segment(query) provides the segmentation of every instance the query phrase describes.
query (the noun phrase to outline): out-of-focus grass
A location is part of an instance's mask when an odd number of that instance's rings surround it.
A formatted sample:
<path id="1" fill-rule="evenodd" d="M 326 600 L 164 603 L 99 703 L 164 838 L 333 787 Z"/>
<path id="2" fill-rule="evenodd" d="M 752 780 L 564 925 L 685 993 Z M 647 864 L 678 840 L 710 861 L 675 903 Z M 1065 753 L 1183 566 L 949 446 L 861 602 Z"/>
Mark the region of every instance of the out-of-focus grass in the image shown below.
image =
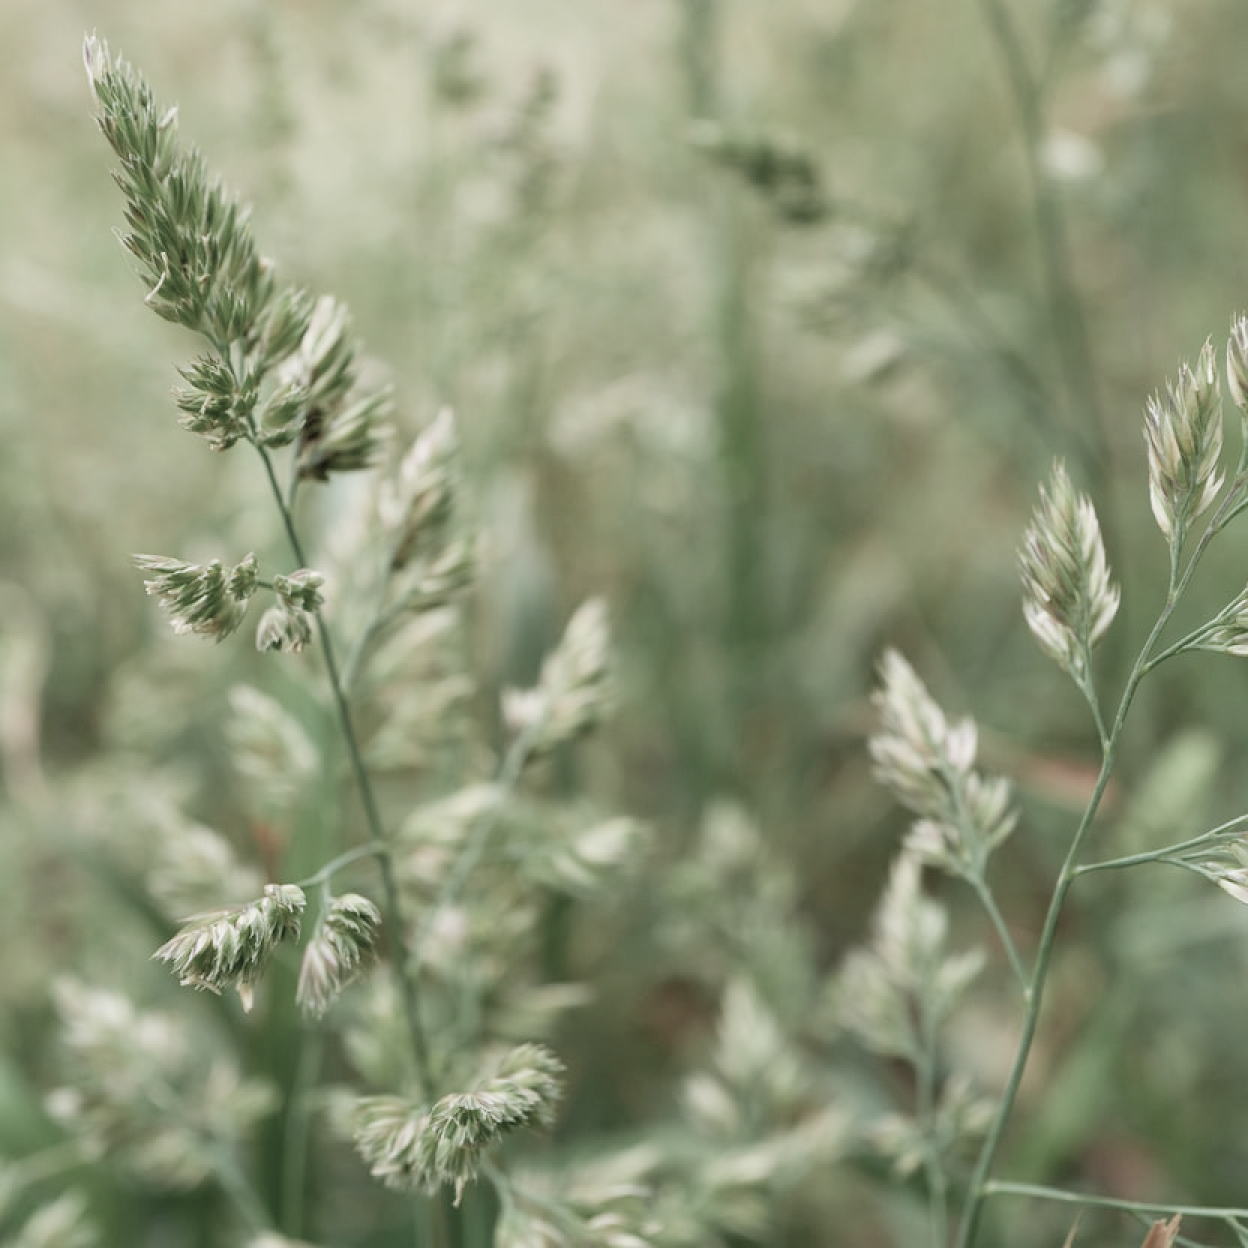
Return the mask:
<path id="1" fill-rule="evenodd" d="M 129 745 L 178 759 L 198 803 L 214 773 L 212 688 L 247 659 L 219 650 L 173 655 L 144 604 L 128 552 L 193 548 L 250 527 L 257 485 L 177 431 L 167 393 L 186 345 L 146 313 L 110 229 L 120 218 L 78 63 L 82 30 L 95 26 L 181 105 L 181 125 L 254 209 L 255 234 L 288 274 L 345 297 L 368 344 L 391 365 L 409 428 L 450 402 L 461 415 L 479 505 L 495 537 L 478 644 L 498 683 L 529 678 L 568 602 L 605 590 L 620 622 L 627 701 L 612 747 L 594 756 L 595 783 L 659 823 L 675 858 L 709 800 L 739 798 L 801 867 L 804 909 L 828 960 L 860 926 L 900 824 L 870 784 L 861 747 L 872 661 L 885 640 L 904 645 L 941 693 L 986 724 L 987 749 L 1032 800 L 1001 880 L 1024 940 L 1039 922 L 1029 876 L 1051 867 L 1095 741 L 1072 693 L 1032 650 L 1018 611 L 1013 550 L 1050 457 L 1064 455 L 1102 509 L 1127 607 L 1106 660 L 1112 682 L 1164 585 L 1164 550 L 1148 515 L 1139 420 L 1143 399 L 1243 303 L 1247 12 L 1240 3 L 1015 5 L 1032 52 L 1044 45 L 1051 10 L 1087 18 L 1051 63 L 1048 152 L 1093 363 L 1095 407 L 1068 392 L 1058 359 L 1018 129 L 1001 64 L 977 4 L 657 1 L 614 7 L 494 0 L 439 13 L 397 3 L 15 4 L 0 9 L 0 579 L 5 581 L 0 636 L 6 656 L 27 644 L 49 655 L 42 690 L 5 678 L 5 714 L 41 713 L 39 768 L 8 748 L 2 905 L 9 970 L 0 978 L 16 1096 L 38 1096 L 46 976 L 84 957 L 103 899 L 48 834 L 89 787 L 88 830 L 103 853 L 99 790 L 142 768 Z M 1237 984 L 1248 943 L 1231 903 L 1141 880 L 1135 927 L 1106 922 L 1097 882 L 1071 924 L 1071 950 L 1015 1157 L 1046 1176 L 1129 1187 L 1165 1170 L 1185 1197 L 1231 1201 L 1246 1160 L 1226 1090 L 1246 1085 Z M 1248 805 L 1240 670 L 1229 659 L 1207 659 L 1162 673 L 1128 742 L 1116 813 L 1170 760 L 1170 840 Z M 832 209 L 821 223 L 791 227 L 687 140 L 695 114 L 733 128 L 794 134 L 818 159 Z M 609 1066 L 645 1101 L 651 1062 L 676 1060 L 666 987 L 640 965 L 619 973 L 633 997 L 602 1017 Z M 1220 603 L 1244 578 L 1229 541 L 1190 610 Z M 1222 766 L 1165 750 L 1189 727 L 1207 729 Z M 997 1060 L 988 1020 L 965 1043 L 986 1070 Z M 630 1114 L 612 1095 L 583 1094 L 586 1118 Z M 30 892 L 59 894 L 73 905 L 30 909 Z M 1101 984 L 1113 1002 L 1085 1032 Z M 123 713 L 147 704 L 141 733 Z M 648 1035 L 627 1012 L 651 1010 Z M 1056 1073 L 1074 1044 L 1081 1062 Z"/>

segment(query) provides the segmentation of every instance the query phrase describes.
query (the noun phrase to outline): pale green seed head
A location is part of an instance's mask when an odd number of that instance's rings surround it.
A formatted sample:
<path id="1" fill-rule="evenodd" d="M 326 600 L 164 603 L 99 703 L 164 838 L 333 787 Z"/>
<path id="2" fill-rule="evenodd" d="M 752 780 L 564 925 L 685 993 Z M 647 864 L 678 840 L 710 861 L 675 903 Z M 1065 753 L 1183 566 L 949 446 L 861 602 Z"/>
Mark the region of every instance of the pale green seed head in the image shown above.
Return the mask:
<path id="1" fill-rule="evenodd" d="M 1156 392 L 1146 403 L 1144 434 L 1148 449 L 1150 501 L 1155 519 L 1172 546 L 1181 545 L 1188 524 L 1208 508 L 1222 487 L 1223 477 L 1219 470 L 1223 441 L 1221 401 L 1217 380 L 1215 355 L 1211 342 L 1206 342 L 1194 367 L 1183 364 L 1176 379 L 1167 383 L 1166 393 Z"/>

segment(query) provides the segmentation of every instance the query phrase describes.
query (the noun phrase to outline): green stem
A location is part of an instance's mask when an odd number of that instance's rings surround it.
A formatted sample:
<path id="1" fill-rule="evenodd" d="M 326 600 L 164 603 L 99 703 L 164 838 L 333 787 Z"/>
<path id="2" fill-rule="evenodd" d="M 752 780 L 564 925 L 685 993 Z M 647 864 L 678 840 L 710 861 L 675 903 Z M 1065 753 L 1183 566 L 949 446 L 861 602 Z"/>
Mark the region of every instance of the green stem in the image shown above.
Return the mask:
<path id="1" fill-rule="evenodd" d="M 1214 622 L 1211 622 L 1201 626 L 1183 638 L 1162 650 L 1148 662 L 1146 674 L 1160 666 L 1165 662 L 1191 649 L 1201 648 L 1200 640 Z"/>
<path id="2" fill-rule="evenodd" d="M 1015 976 L 1025 997 L 1030 989 L 1030 979 L 1022 964 L 1021 958 L 991 891 L 981 876 L 968 877 L 968 881 L 982 904 L 992 923 Z"/>
<path id="3" fill-rule="evenodd" d="M 1224 1220 L 1248 1219 L 1248 1208 L 1187 1205 L 1158 1204 L 1080 1193 L 1039 1185 L 994 1180 L 985 1185 L 985 1194 L 991 1196 L 1015 1196 L 1092 1207 L 1105 1208 L 1147 1215 L 1176 1215 Z"/>
<path id="4" fill-rule="evenodd" d="M 1105 428 L 1096 385 L 1096 374 L 1081 303 L 1074 280 L 1060 206 L 1040 163 L 1040 153 L 1045 135 L 1041 91 L 1030 66 L 1017 28 L 1002 0 L 978 0 L 1001 57 L 1021 129 L 1051 323 L 1066 388 L 1073 407 L 1074 430 L 1088 429 L 1098 479 L 1103 479 L 1109 457 Z"/>
<path id="5" fill-rule="evenodd" d="M 1085 864 L 1077 868 L 1075 875 L 1089 874 L 1100 871 L 1123 869 L 1156 862 L 1187 866 L 1184 862 L 1174 861 L 1178 856 L 1191 850 L 1201 848 L 1223 841 L 1234 843 L 1242 840 L 1244 833 L 1244 825 L 1248 823 L 1248 814 L 1241 814 L 1214 829 L 1185 841 L 1124 857 Z"/>
<path id="6" fill-rule="evenodd" d="M 273 1221 L 260 1196 L 238 1164 L 229 1142 L 204 1132 L 202 1148 L 210 1163 L 211 1169 L 221 1188 L 233 1202 L 239 1214 L 254 1232 L 273 1231 Z M 188 1123 L 183 1102 L 167 1077 L 153 1071 L 143 1089 L 149 1102 L 168 1117 L 170 1121 L 190 1126 L 194 1131 L 203 1131 L 200 1122 Z"/>
<path id="7" fill-rule="evenodd" d="M 435 1089 L 428 1044 L 420 1017 L 418 994 L 404 938 L 405 925 L 393 865 L 392 854 L 388 848 L 376 855 L 382 881 L 386 922 L 391 936 L 391 967 L 402 1004 L 414 1058 L 420 1096 L 427 1101 L 432 1101 Z M 371 842 L 389 845 L 370 779 L 362 757 L 336 659 L 331 634 L 319 609 L 314 616 L 337 715 L 369 829 Z M 293 519 L 278 481 L 270 455 L 257 439 L 254 443 L 262 461 L 295 559 L 300 566 L 306 566 L 306 561 Z"/>
<path id="8" fill-rule="evenodd" d="M 1243 483 L 1239 474 L 1195 546 L 1185 567 L 1181 561 L 1182 534 L 1176 534 L 1170 548 L 1170 571 L 1168 592 L 1160 613 L 1130 672 L 1109 734 L 1093 794 L 1070 843 L 1047 910 L 1026 1001 L 1022 1030 L 1014 1061 L 996 1113 L 972 1174 L 957 1240 L 957 1248 L 971 1248 L 979 1224 L 988 1179 L 1017 1096 L 1034 1037 L 1052 955 L 1057 925 L 1069 888 L 1079 873 L 1078 856 L 1097 813 L 1114 764 L 1124 723 L 1141 681 L 1149 670 L 1152 653 L 1213 537 L 1246 505 L 1238 492 Z"/>
<path id="9" fill-rule="evenodd" d="M 948 1184 L 936 1130 L 936 1073 L 935 1044 L 936 1020 L 930 1017 L 930 1012 L 925 1012 L 922 1024 L 921 1050 L 916 1065 L 916 1113 L 924 1133 L 924 1157 L 928 1194 L 928 1248 L 943 1248 L 948 1234 Z"/>
<path id="10" fill-rule="evenodd" d="M 1075 679 L 1091 711 L 1098 736 L 1098 741 L 1103 754 L 1108 744 L 1108 735 L 1099 700 L 1090 674 L 1091 664 L 1090 651 L 1085 646 L 1084 650 L 1085 666 L 1082 676 Z"/>
<path id="11" fill-rule="evenodd" d="M 259 1197 L 249 1183 L 231 1154 L 221 1147 L 213 1151 L 212 1158 L 213 1169 L 222 1188 L 232 1200 L 240 1215 L 252 1231 L 259 1233 L 272 1230 L 272 1220 Z"/>
<path id="12" fill-rule="evenodd" d="M 303 1229 L 303 1213 L 311 1116 L 310 1095 L 318 1073 L 324 1048 L 322 1030 L 318 1028 L 302 1030 L 299 1035 L 300 1046 L 296 1073 L 291 1087 L 283 1146 L 282 1211 L 281 1223 L 284 1231 L 293 1237 L 299 1236 Z"/>
<path id="13" fill-rule="evenodd" d="M 489 1179 L 497 1194 L 503 1210 L 513 1209 L 521 1202 L 543 1209 L 570 1237 L 576 1237 L 581 1230 L 567 1205 L 541 1191 L 519 1185 L 493 1162 L 485 1161 L 481 1171 Z"/>
<path id="14" fill-rule="evenodd" d="M 1214 523 L 1217 531 L 1225 527 L 1248 507 L 1248 493 L 1243 492 L 1248 480 L 1248 472 L 1241 468 L 1236 474 L 1231 487 Z M 1244 453 L 1248 454 L 1248 447 Z"/>
<path id="15" fill-rule="evenodd" d="M 1026 1008 L 1015 1059 L 992 1124 L 974 1169 L 957 1241 L 958 1248 L 971 1248 L 982 1212 L 985 1187 L 1012 1112 L 1035 1035 L 1045 985 L 1054 948 L 1057 925 L 1069 889 L 1077 873 L 1078 857 L 1098 810 L 1114 765 L 1123 724 L 1143 675 L 1150 654 L 1175 607 L 1179 591 L 1172 574 L 1170 591 L 1162 610 L 1128 678 L 1106 746 L 1093 794 L 1068 847 L 1046 914 L 1030 984 L 1025 994 Z"/>
<path id="16" fill-rule="evenodd" d="M 972 1248 L 982 1211 L 985 1184 L 998 1151 L 1016 1099 L 1037 1027 L 1040 1005 L 1053 951 L 1057 925 L 1069 887 L 1073 879 L 1077 858 L 1105 790 L 1116 752 L 1117 734 L 1116 724 L 1090 802 L 1071 841 L 1046 913 L 1033 973 L 1025 995 L 1026 1009 L 1015 1059 L 995 1116 L 973 1172 L 957 1241 L 958 1248 Z M 1130 702 L 1138 678 L 1134 672 L 1122 704 L 1124 709 Z"/>
<path id="17" fill-rule="evenodd" d="M 699 119 L 711 119 L 719 115 L 718 69 L 720 16 L 718 0 L 683 0 L 684 20 L 681 35 L 681 52 L 685 70 L 687 104 L 691 117 Z"/>
<path id="18" fill-rule="evenodd" d="M 989 917 L 1025 996 L 1028 990 L 1029 979 L 1012 938 L 984 877 L 987 855 L 986 851 L 978 855 L 963 876 L 975 892 Z M 943 781 L 951 803 L 953 821 L 969 844 L 976 845 L 981 836 L 963 800 L 963 779 L 949 766 L 942 769 Z"/>
<path id="19" fill-rule="evenodd" d="M 360 859 L 371 856 L 381 856 L 389 854 L 390 850 L 388 843 L 383 841 L 375 841 L 364 845 L 358 846 L 339 855 L 327 863 L 311 876 L 297 882 L 300 887 L 306 889 L 315 887 L 326 882 L 340 870 Z"/>

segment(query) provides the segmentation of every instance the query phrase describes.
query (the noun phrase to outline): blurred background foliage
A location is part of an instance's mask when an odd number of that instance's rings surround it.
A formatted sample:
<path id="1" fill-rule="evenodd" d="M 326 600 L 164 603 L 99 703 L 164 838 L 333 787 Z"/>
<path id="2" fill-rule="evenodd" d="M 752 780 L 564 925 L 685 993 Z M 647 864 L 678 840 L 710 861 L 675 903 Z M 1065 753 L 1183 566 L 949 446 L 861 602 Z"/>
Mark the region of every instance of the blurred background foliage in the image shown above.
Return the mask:
<path id="1" fill-rule="evenodd" d="M 60 971 L 167 992 L 147 962 L 155 923 L 130 883 L 173 806 L 263 843 L 235 793 L 222 736 L 228 686 L 258 669 L 247 647 L 175 640 L 143 596 L 129 553 L 247 551 L 273 531 L 259 477 L 242 457 L 212 457 L 177 428 L 168 394 L 187 341 L 148 313 L 111 231 L 121 216 L 78 59 L 83 30 L 97 29 L 179 107 L 182 132 L 253 208 L 253 231 L 286 276 L 345 299 L 370 350 L 393 376 L 408 436 L 445 403 L 457 409 L 489 556 L 473 622 L 482 707 L 505 685 L 530 682 L 573 604 L 598 592 L 610 601 L 623 674 L 620 718 L 577 766 L 592 793 L 658 829 L 647 881 L 572 948 L 598 996 L 560 1035 L 577 1080 L 563 1131 L 638 1130 L 673 1101 L 673 1080 L 713 1044 L 718 999 L 735 966 L 754 958 L 776 1004 L 796 947 L 822 972 L 862 933 L 905 821 L 872 782 L 864 748 L 874 663 L 885 643 L 902 647 L 950 712 L 977 716 L 987 759 L 1022 792 L 1025 825 L 997 863 L 999 896 L 1022 945 L 1032 945 L 1056 862 L 1094 774 L 1095 736 L 1077 694 L 1036 651 L 1020 618 L 1014 550 L 1051 459 L 1060 455 L 1099 508 L 1125 607 L 1101 655 L 1105 689 L 1115 691 L 1165 588 L 1165 548 L 1148 512 L 1140 418 L 1144 398 L 1247 302 L 1248 8 L 1236 0 L 1030 0 L 1009 7 L 1032 81 L 1025 91 L 991 0 L 644 0 L 609 6 L 553 0 L 225 0 L 218 4 L 8 0 L 0 15 L 0 747 L 4 763 L 0 834 L 0 1156 L 18 1157 L 56 1137 L 40 1103 L 54 1080 L 48 983 Z M 1183 879 L 1151 875 L 1079 884 L 1006 1171 L 1016 1178 L 1095 1185 L 1123 1196 L 1243 1204 L 1248 1155 L 1238 1114 L 1248 1082 L 1248 921 L 1233 903 Z M 1138 705 L 1100 843 L 1136 847 L 1177 839 L 1248 807 L 1246 678 L 1232 659 L 1203 657 L 1162 669 Z M 888 1196 L 865 1161 L 778 1220 L 767 1243 L 904 1243 L 913 1193 Z M 1011 1007 L 989 987 L 959 1023 L 955 1059 L 991 1087 L 1013 1047 Z M 756 874 L 704 896 L 718 866 L 700 827 L 736 817 L 754 821 L 764 846 Z M 1203 619 L 1244 584 L 1248 544 L 1233 537 L 1215 549 L 1185 611 Z M 116 1234 L 175 1218 L 156 1198 L 99 1183 Z M 671 932 L 671 908 L 718 904 L 697 939 Z M 1058 1243 L 1067 1222 L 1044 1211 L 1010 1243 Z M 889 1075 L 861 1069 L 850 1099 Z"/>

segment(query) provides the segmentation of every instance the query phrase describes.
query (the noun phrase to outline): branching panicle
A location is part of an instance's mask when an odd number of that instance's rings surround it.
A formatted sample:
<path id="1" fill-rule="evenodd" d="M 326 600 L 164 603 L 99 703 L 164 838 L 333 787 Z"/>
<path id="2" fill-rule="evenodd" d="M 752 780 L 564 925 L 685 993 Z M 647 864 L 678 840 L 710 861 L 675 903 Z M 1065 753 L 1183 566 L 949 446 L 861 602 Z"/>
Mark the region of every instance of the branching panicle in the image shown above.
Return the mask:
<path id="1" fill-rule="evenodd" d="M 309 569 L 301 569 L 289 575 L 277 575 L 273 578 L 272 587 L 278 599 L 277 604 L 267 609 L 262 616 L 257 627 L 256 646 L 260 652 L 300 652 L 312 639 L 314 614 L 323 605 L 324 599 L 319 591 L 324 579 L 320 574 Z"/>
<path id="2" fill-rule="evenodd" d="M 299 653 L 312 639 L 312 623 L 307 614 L 281 604 L 266 609 L 257 625 L 256 647 L 259 652 Z"/>
<path id="3" fill-rule="evenodd" d="M 703 122 L 690 134 L 693 144 L 724 166 L 734 171 L 772 205 L 784 220 L 797 224 L 812 224 L 823 219 L 832 208 L 822 184 L 819 168 L 812 154 L 798 142 L 785 135 L 727 131 L 717 124 Z"/>
<path id="4" fill-rule="evenodd" d="M 176 110 L 159 111 L 148 86 L 127 62 L 113 56 L 103 42 L 90 37 L 83 48 L 88 77 L 99 108 L 99 126 L 122 163 L 115 178 L 126 199 L 124 245 L 138 261 L 140 274 L 148 288 L 147 303 L 162 316 L 205 336 L 214 350 L 182 371 L 191 388 L 175 392 L 184 427 L 205 437 L 214 450 L 224 450 L 244 439 L 272 449 L 298 440 L 297 465 L 299 478 L 325 481 L 330 474 L 371 467 L 385 439 L 389 391 L 357 385 L 357 345 L 344 306 L 327 296 L 313 302 L 302 290 L 277 286 L 272 264 L 256 252 L 246 212 L 208 172 L 200 153 L 177 144 Z M 287 636 L 282 648 L 295 648 Z"/>
<path id="5" fill-rule="evenodd" d="M 454 1186 L 458 1198 L 466 1184 L 476 1178 L 485 1153 L 505 1136 L 522 1127 L 545 1126 L 552 1122 L 561 1090 L 562 1064 L 550 1051 L 539 1045 L 523 1044 L 511 1052 L 467 1092 L 447 1095 L 429 1107 L 396 1097 L 363 1098 L 355 1104 L 355 1143 L 375 1178 L 396 1189 L 435 1191 L 446 1183 Z"/>
<path id="6" fill-rule="evenodd" d="M 243 907 L 188 918 L 182 929 L 152 956 L 169 964 L 183 985 L 220 993 L 224 988 L 237 987 L 245 1009 L 251 1008 L 254 989 L 278 944 L 298 937 L 301 917 L 307 900 L 302 890 L 296 885 L 265 885 L 263 898 Z"/>
<path id="7" fill-rule="evenodd" d="M 921 862 L 905 849 L 896 860 L 876 915 L 871 945 L 852 951 L 845 961 L 836 985 L 835 1001 L 840 1024 L 874 1054 L 904 1061 L 914 1070 L 917 1092 L 913 1106 L 882 1114 L 866 1126 L 864 1136 L 902 1176 L 925 1168 L 929 1184 L 938 1186 L 951 1153 L 984 1130 L 992 1116 L 991 1106 L 956 1074 L 939 1081 L 941 1029 L 983 967 L 984 955 L 977 948 L 953 955 L 945 949 L 949 918 L 944 908 L 921 891 Z"/>
<path id="8" fill-rule="evenodd" d="M 303 568 L 287 575 L 277 574 L 273 579 L 273 588 L 282 604 L 291 609 L 311 614 L 320 609 L 324 602 L 320 589 L 324 582 L 324 577 L 313 569 Z"/>
<path id="9" fill-rule="evenodd" d="M 189 366 L 178 370 L 190 385 L 190 389 L 174 389 L 175 403 L 184 414 L 180 422 L 183 427 L 206 438 L 213 450 L 224 451 L 249 435 L 249 422 L 257 401 L 258 391 L 254 382 L 241 388 L 232 370 L 226 362 L 216 355 L 201 355 Z"/>
<path id="10" fill-rule="evenodd" d="M 140 569 L 155 574 L 144 583 L 147 593 L 158 598 L 171 617 L 175 633 L 199 633 L 220 641 L 236 630 L 245 615 L 248 603 L 258 584 L 257 559 L 250 553 L 241 563 L 226 571 L 217 559 L 206 565 L 194 565 L 164 556 L 136 555 L 133 560 Z"/>
<path id="11" fill-rule="evenodd" d="M 975 1092 L 966 1077 L 955 1074 L 946 1081 L 929 1120 L 923 1122 L 909 1114 L 898 1112 L 887 1113 L 869 1125 L 866 1131 L 866 1139 L 890 1164 L 899 1179 L 908 1179 L 924 1167 L 933 1149 L 944 1159 L 964 1149 L 967 1143 L 982 1137 L 990 1124 L 994 1108 L 993 1103 Z"/>

